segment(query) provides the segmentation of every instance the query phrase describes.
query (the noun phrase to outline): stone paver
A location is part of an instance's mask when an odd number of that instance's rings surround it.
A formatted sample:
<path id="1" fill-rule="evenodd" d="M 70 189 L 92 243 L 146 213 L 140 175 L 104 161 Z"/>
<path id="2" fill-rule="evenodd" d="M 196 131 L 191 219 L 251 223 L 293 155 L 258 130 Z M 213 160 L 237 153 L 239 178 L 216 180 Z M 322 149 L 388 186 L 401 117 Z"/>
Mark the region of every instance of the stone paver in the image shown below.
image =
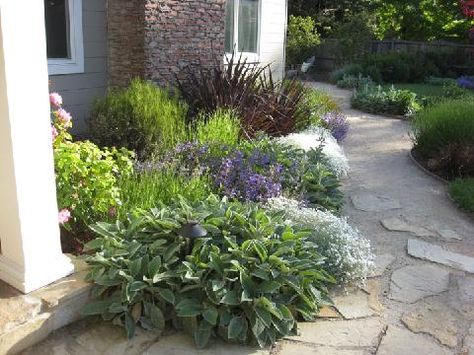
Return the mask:
<path id="1" fill-rule="evenodd" d="M 450 229 L 440 229 L 437 231 L 440 237 L 446 241 L 461 241 L 462 239 L 462 238 L 459 234 L 454 231 Z"/>
<path id="2" fill-rule="evenodd" d="M 468 332 L 465 337 L 463 341 L 462 351 L 461 354 L 464 355 L 474 355 L 474 323 L 472 323 Z"/>
<path id="3" fill-rule="evenodd" d="M 426 333 L 431 335 L 435 338 L 442 344 L 450 347 L 454 347 L 458 344 L 458 339 L 460 318 L 457 312 L 447 306 L 442 302 L 431 299 L 419 303 L 414 311 L 404 314 L 401 321 L 412 331 L 416 333 Z"/>
<path id="4" fill-rule="evenodd" d="M 416 236 L 421 237 L 430 237 L 435 236 L 435 233 L 423 227 L 416 226 L 412 225 L 400 218 L 396 217 L 392 217 L 381 220 L 381 223 L 387 230 L 392 231 L 407 232 L 411 233 Z"/>
<path id="5" fill-rule="evenodd" d="M 392 326 L 388 326 L 387 333 L 383 338 L 377 351 L 377 355 L 443 355 L 452 354 L 449 350 L 437 344 L 435 340 L 431 340 L 423 335 L 413 333 L 408 330 Z"/>
<path id="6" fill-rule="evenodd" d="M 410 239 L 408 242 L 408 254 L 414 257 L 449 266 L 453 268 L 472 273 L 474 273 L 474 258 L 460 254 L 448 251 L 437 245 L 414 239 Z"/>
<path id="7" fill-rule="evenodd" d="M 392 274 L 390 288 L 390 298 L 402 302 L 413 303 L 425 297 L 435 295 L 447 290 L 449 283 L 449 273 L 443 269 L 433 265 L 416 265 L 414 266 L 408 266 L 397 270 Z"/>
<path id="8" fill-rule="evenodd" d="M 288 342 L 286 341 L 278 346 L 277 353 L 280 355 L 301 355 L 305 354 L 318 355 L 368 355 L 369 351 L 361 349 L 348 349 L 331 347 L 323 346 L 313 346 L 309 344 L 305 344 L 293 342 Z"/>
<path id="9" fill-rule="evenodd" d="M 365 194 L 355 195 L 351 196 L 352 203 L 356 209 L 367 212 L 379 212 L 389 210 L 400 209 L 401 207 L 399 201 L 390 197 L 386 196 L 375 195 Z"/>
<path id="10" fill-rule="evenodd" d="M 376 345 L 378 338 L 384 330 L 384 324 L 376 317 L 363 319 L 353 320 L 318 321 L 311 323 L 303 323 L 299 324 L 301 335 L 288 337 L 288 339 L 296 341 L 303 342 L 332 347 L 371 347 Z"/>
<path id="11" fill-rule="evenodd" d="M 376 256 L 375 261 L 375 268 L 371 276 L 372 277 L 378 277 L 383 275 L 383 274 L 387 269 L 396 259 L 396 257 L 390 254 L 384 254 Z"/>
<path id="12" fill-rule="evenodd" d="M 369 295 L 361 290 L 356 290 L 355 292 L 351 292 L 347 294 L 333 297 L 333 301 L 336 308 L 342 316 L 346 319 L 353 319 L 372 316 L 376 312 L 369 306 Z"/>

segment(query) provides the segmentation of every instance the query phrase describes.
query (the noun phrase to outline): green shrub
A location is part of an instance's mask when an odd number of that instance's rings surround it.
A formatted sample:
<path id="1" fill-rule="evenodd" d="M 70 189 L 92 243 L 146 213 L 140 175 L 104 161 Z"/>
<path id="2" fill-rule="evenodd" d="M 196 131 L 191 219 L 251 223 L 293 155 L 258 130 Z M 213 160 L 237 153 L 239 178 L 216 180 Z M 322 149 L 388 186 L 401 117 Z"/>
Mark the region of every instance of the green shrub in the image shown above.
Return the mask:
<path id="1" fill-rule="evenodd" d="M 97 100 L 93 108 L 90 120 L 90 133 L 93 141 L 102 146 L 112 146 L 123 147 L 135 151 L 140 160 L 146 159 L 157 153 L 162 153 L 185 139 L 185 120 L 187 113 L 187 106 L 168 90 L 160 88 L 149 82 L 136 79 L 131 82 L 130 86 L 124 89 L 111 89 L 106 96 Z"/>
<path id="2" fill-rule="evenodd" d="M 240 119 L 233 111 L 229 110 L 218 109 L 218 110 L 211 114 L 201 114 L 197 119 L 190 135 L 192 141 L 196 141 L 202 144 L 209 143 L 217 143 L 226 144 L 230 146 L 236 146 L 239 142 L 241 134 L 241 124 Z"/>
<path id="3" fill-rule="evenodd" d="M 474 100 L 457 99 L 443 102 L 439 104 L 427 108 L 416 115 L 412 123 L 412 135 L 416 152 L 429 161 L 430 168 L 434 170 L 444 171 L 453 176 L 474 176 Z"/>
<path id="4" fill-rule="evenodd" d="M 315 54 L 315 49 L 320 43 L 320 38 L 316 30 L 316 25 L 314 20 L 310 17 L 294 16 L 290 14 L 288 24 L 288 31 L 286 52 L 288 64 L 302 64 L 307 59 Z"/>
<path id="5" fill-rule="evenodd" d="M 339 57 L 338 59 L 343 62 L 347 62 L 354 61 L 361 57 L 369 50 L 370 42 L 374 38 L 373 29 L 370 23 L 370 16 L 365 12 L 360 12 L 357 16 L 351 17 L 348 22 L 342 23 L 338 26 L 333 36 L 338 39 Z"/>
<path id="6" fill-rule="evenodd" d="M 351 101 L 352 106 L 363 111 L 373 113 L 379 114 L 402 115 L 409 116 L 421 109 L 421 107 L 417 100 L 416 94 L 407 90 L 396 90 L 393 86 L 385 91 L 381 86 L 367 85 L 356 90 L 353 95 Z"/>
<path id="7" fill-rule="evenodd" d="M 84 314 L 102 314 L 104 318 L 124 325 L 129 337 L 133 336 L 137 324 L 147 329 L 163 331 L 166 320 L 172 319 L 175 326 L 182 327 L 193 335 L 197 346 L 203 348 L 214 334 L 229 342 L 256 343 L 263 347 L 296 331 L 296 319 L 300 317 L 307 320 L 312 320 L 321 304 L 329 304 L 326 285 L 335 281 L 323 270 L 324 259 L 317 253 L 317 246 L 310 236 L 311 232 L 292 225 L 279 212 L 269 212 L 253 204 L 230 202 L 212 197 L 200 203 L 189 204 L 182 200 L 169 206 L 163 206 L 135 217 L 126 223 L 108 224 L 98 223 L 92 227 L 99 237 L 87 245 L 89 251 L 96 253 L 86 259 L 92 267 L 87 279 L 95 283 L 95 294 L 101 298 L 85 307 Z M 179 235 L 180 228 L 191 219 L 197 222 L 209 233 L 206 237 L 191 241 Z"/>
<path id="8" fill-rule="evenodd" d="M 338 105 L 332 96 L 325 91 L 321 89 L 312 88 L 308 88 L 305 93 L 305 103 L 308 107 L 308 112 L 310 112 L 310 118 L 307 125 L 314 126 L 321 125 L 321 121 L 324 115 L 332 112 L 341 111 Z M 303 129 L 307 127 L 299 127 Z"/>
<path id="9" fill-rule="evenodd" d="M 139 210 L 148 210 L 155 207 L 160 203 L 168 204 L 173 202 L 179 195 L 191 201 L 197 201 L 204 200 L 211 193 L 210 186 L 207 176 L 196 176 L 188 177 L 173 170 L 165 167 L 158 169 L 150 169 L 142 168 L 133 174 L 119 179 L 118 186 L 122 193 L 122 202 L 118 209 L 118 215 L 121 219 L 126 218 L 128 213 L 133 213 Z"/>
<path id="10" fill-rule="evenodd" d="M 341 88 L 351 89 L 356 88 L 363 87 L 368 85 L 372 85 L 374 84 L 371 78 L 370 77 L 366 77 L 361 74 L 357 75 L 359 76 L 348 75 L 344 75 L 342 79 L 337 82 L 337 86 Z"/>
<path id="11" fill-rule="evenodd" d="M 464 179 L 457 179 L 450 183 L 449 190 L 450 195 L 456 202 L 460 207 L 470 212 L 474 212 L 474 178 L 468 178 Z"/>
<path id="12" fill-rule="evenodd" d="M 364 69 L 363 68 L 360 64 L 348 64 L 340 68 L 334 70 L 331 74 L 331 82 L 336 83 L 344 78 L 344 76 L 357 76 L 362 73 Z"/>
<path id="13" fill-rule="evenodd" d="M 441 86 L 456 85 L 456 80 L 452 78 L 437 77 L 433 76 L 430 76 L 425 79 L 425 83 L 430 85 Z"/>

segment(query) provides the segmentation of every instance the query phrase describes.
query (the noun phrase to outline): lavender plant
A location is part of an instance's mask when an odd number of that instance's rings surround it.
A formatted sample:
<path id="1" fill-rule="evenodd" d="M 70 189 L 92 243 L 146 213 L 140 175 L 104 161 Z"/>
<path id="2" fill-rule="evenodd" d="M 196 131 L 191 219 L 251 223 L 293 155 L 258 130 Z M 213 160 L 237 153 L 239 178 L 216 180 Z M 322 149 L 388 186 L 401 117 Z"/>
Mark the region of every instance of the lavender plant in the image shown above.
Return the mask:
<path id="1" fill-rule="evenodd" d="M 322 119 L 324 126 L 329 129 L 331 133 L 338 143 L 342 142 L 346 137 L 348 133 L 349 129 L 349 124 L 345 115 L 340 112 L 331 112 L 324 115 Z"/>

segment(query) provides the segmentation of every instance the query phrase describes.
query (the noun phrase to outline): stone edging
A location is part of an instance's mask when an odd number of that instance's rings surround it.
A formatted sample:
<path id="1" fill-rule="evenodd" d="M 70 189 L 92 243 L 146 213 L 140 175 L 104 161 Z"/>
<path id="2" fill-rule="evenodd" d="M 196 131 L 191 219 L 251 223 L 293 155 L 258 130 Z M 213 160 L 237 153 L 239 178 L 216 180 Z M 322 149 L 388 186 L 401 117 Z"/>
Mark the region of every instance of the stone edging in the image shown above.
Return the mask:
<path id="1" fill-rule="evenodd" d="M 441 182 L 447 186 L 450 182 L 447 180 L 439 176 L 428 170 L 417 161 L 413 155 L 413 149 L 409 151 L 408 155 L 411 161 L 422 171 L 426 174 L 435 179 Z M 459 205 L 452 197 L 447 190 L 446 194 L 447 198 L 461 211 L 470 216 L 474 218 L 474 213 L 472 213 L 466 210 Z"/>
<path id="2" fill-rule="evenodd" d="M 408 154 L 409 157 L 414 164 L 422 171 L 426 174 L 435 179 L 447 185 L 449 184 L 449 181 L 435 174 L 427 169 L 417 161 L 413 155 L 413 149 L 411 149 Z"/>

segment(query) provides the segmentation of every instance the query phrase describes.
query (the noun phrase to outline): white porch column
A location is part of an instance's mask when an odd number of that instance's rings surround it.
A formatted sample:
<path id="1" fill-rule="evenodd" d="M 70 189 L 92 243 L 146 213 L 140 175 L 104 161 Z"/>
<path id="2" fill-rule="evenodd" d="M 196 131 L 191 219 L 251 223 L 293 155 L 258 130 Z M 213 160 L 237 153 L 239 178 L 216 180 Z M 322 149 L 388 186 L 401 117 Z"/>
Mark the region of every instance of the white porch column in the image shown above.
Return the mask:
<path id="1" fill-rule="evenodd" d="M 41 287 L 69 274 L 73 271 L 73 266 L 69 259 L 62 254 L 60 244 L 50 124 L 50 112 L 48 96 L 48 78 L 43 0 L 0 0 L 0 240 L 1 244 L 0 267 L 0 278 L 20 290 L 26 293 Z"/>

